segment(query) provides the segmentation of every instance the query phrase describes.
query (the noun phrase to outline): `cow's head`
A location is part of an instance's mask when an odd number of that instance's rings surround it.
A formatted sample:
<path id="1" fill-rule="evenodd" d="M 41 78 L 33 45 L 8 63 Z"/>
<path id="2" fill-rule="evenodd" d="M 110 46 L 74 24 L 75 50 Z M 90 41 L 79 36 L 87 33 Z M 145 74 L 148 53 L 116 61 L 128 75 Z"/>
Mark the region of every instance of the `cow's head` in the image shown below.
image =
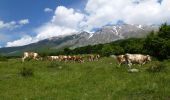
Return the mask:
<path id="1" fill-rule="evenodd" d="M 119 55 L 115 58 L 120 62 L 118 63 L 122 63 L 126 61 L 125 55 Z"/>
<path id="2" fill-rule="evenodd" d="M 151 56 L 149 55 L 147 55 L 147 61 L 151 61 Z"/>

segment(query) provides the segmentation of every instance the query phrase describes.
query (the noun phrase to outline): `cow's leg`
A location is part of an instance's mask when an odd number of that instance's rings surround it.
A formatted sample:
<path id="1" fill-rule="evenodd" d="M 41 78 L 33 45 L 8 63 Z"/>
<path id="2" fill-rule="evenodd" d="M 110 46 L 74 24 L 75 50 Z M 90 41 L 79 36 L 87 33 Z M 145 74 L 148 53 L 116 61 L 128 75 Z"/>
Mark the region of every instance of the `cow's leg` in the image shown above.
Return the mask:
<path id="1" fill-rule="evenodd" d="M 121 63 L 118 63 L 118 67 L 122 66 L 121 65 Z"/>
<path id="2" fill-rule="evenodd" d="M 33 57 L 33 60 L 36 60 L 36 57 Z"/>
<path id="3" fill-rule="evenodd" d="M 132 63 L 129 63 L 128 65 L 131 70 Z"/>
<path id="4" fill-rule="evenodd" d="M 38 60 L 40 60 L 36 57 L 33 59 Z"/>
<path id="5" fill-rule="evenodd" d="M 22 57 L 22 62 L 24 62 L 25 58 L 26 57 Z"/>
<path id="6" fill-rule="evenodd" d="M 142 65 L 146 64 L 146 62 L 143 62 Z"/>
<path id="7" fill-rule="evenodd" d="M 127 62 L 130 69 L 132 65 L 132 62 L 129 60 L 127 60 Z"/>
<path id="8" fill-rule="evenodd" d="M 28 56 L 26 56 L 22 58 L 22 62 L 24 62 L 27 57 Z"/>

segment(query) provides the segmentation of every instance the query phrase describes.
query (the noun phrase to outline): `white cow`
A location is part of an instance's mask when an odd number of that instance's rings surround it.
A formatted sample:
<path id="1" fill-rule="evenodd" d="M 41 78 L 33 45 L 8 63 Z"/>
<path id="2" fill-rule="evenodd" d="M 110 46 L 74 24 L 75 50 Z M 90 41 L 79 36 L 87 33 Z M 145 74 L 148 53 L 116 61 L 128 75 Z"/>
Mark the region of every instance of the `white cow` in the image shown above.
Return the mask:
<path id="1" fill-rule="evenodd" d="M 146 63 L 147 62 L 151 61 L 151 57 L 149 55 L 135 54 L 125 54 L 125 58 L 129 66 L 130 66 L 134 63 L 136 63 L 142 65 Z"/>
<path id="2" fill-rule="evenodd" d="M 24 62 L 26 58 L 30 58 L 35 60 L 39 60 L 41 58 L 38 53 L 34 52 L 24 52 L 24 54 L 22 58 L 22 62 Z"/>

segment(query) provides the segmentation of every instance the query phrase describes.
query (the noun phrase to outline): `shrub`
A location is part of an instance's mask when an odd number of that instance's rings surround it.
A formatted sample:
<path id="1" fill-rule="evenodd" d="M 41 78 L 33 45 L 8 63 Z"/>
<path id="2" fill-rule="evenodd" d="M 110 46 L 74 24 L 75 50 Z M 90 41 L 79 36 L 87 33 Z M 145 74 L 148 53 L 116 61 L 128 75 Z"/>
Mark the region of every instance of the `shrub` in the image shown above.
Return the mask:
<path id="1" fill-rule="evenodd" d="M 156 62 L 152 62 L 151 65 L 150 63 L 147 69 L 145 69 L 149 72 L 160 72 L 164 70 L 165 70 L 166 66 L 165 64 L 158 61 L 154 61 Z"/>
<path id="2" fill-rule="evenodd" d="M 23 67 L 22 69 L 21 67 L 19 74 L 24 77 L 29 77 L 34 75 L 34 72 L 32 68 Z"/>

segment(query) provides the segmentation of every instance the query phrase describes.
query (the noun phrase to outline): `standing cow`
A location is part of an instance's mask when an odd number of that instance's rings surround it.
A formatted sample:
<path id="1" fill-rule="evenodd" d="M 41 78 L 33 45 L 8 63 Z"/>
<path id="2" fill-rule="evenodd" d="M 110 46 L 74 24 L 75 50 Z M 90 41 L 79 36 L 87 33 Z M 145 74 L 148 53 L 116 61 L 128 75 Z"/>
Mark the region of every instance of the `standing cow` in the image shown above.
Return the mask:
<path id="1" fill-rule="evenodd" d="M 151 61 L 151 57 L 149 55 L 135 54 L 125 54 L 125 58 L 127 62 L 129 67 L 131 67 L 132 64 L 135 63 L 142 65 L 150 61 Z"/>
<path id="2" fill-rule="evenodd" d="M 36 60 L 42 59 L 41 58 L 38 53 L 34 52 L 24 52 L 24 54 L 22 58 L 22 62 L 24 62 L 26 58 L 30 58 Z"/>

